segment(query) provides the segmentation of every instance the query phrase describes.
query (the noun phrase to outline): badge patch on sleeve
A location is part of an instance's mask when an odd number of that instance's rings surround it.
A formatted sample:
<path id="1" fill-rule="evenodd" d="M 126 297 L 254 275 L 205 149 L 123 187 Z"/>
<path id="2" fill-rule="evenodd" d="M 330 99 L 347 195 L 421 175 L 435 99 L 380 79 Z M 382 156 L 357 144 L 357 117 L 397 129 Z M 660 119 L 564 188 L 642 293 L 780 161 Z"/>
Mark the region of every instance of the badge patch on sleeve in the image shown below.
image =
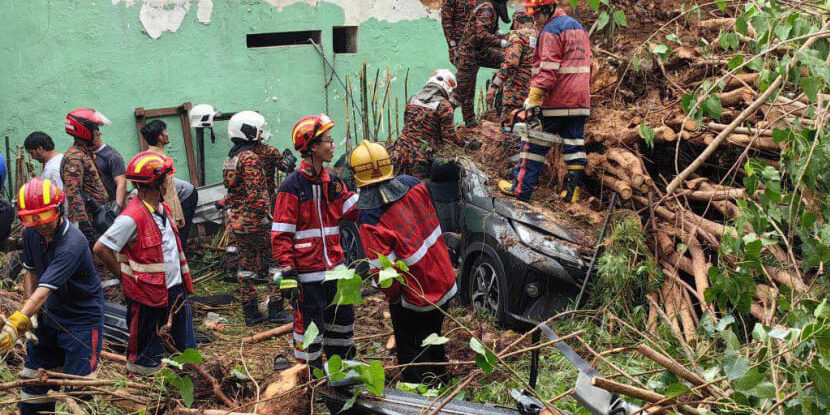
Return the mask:
<path id="1" fill-rule="evenodd" d="M 238 156 L 235 157 L 226 159 L 224 163 L 223 164 L 223 170 L 235 170 L 237 169 L 238 161 Z"/>

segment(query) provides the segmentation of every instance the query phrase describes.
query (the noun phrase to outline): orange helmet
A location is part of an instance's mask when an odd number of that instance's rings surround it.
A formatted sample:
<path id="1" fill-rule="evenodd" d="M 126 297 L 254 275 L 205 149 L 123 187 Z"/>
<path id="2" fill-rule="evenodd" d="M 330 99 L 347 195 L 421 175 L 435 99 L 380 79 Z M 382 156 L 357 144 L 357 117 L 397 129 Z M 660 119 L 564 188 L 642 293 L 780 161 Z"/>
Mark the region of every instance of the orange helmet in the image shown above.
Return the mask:
<path id="1" fill-rule="evenodd" d="M 18 215 L 22 223 L 26 227 L 31 227 L 52 222 L 58 218 L 65 195 L 51 180 L 40 178 L 33 178 L 26 183 L 20 188 L 18 196 Z"/>
<path id="2" fill-rule="evenodd" d="M 151 184 L 162 179 L 169 174 L 176 173 L 173 160 L 162 156 L 157 153 L 150 151 L 144 151 L 137 154 L 127 165 L 126 178 L 135 184 Z"/>
<path id="3" fill-rule="evenodd" d="M 527 9 L 528 14 L 532 16 L 538 11 L 538 9 L 544 6 L 554 6 L 558 4 L 558 0 L 525 0 L 523 5 L 525 9 Z"/>
<path id="4" fill-rule="evenodd" d="M 299 151 L 303 153 L 309 148 L 312 142 L 334 126 L 334 121 L 324 113 L 317 115 L 306 116 L 298 121 L 293 128 L 292 133 L 292 138 L 295 150 Z"/>

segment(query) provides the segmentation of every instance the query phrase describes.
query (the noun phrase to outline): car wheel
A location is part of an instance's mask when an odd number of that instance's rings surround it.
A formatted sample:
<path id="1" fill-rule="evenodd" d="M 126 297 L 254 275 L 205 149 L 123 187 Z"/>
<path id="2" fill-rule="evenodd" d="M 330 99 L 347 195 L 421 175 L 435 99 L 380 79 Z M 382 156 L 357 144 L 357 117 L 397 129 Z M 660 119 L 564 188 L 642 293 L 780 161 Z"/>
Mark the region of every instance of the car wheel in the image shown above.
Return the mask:
<path id="1" fill-rule="evenodd" d="M 507 289 L 504 276 L 499 273 L 498 268 L 489 257 L 483 256 L 474 263 L 470 269 L 470 273 L 467 279 L 470 302 L 474 309 L 481 309 L 496 316 L 500 323 L 504 321 L 507 297 Z"/>

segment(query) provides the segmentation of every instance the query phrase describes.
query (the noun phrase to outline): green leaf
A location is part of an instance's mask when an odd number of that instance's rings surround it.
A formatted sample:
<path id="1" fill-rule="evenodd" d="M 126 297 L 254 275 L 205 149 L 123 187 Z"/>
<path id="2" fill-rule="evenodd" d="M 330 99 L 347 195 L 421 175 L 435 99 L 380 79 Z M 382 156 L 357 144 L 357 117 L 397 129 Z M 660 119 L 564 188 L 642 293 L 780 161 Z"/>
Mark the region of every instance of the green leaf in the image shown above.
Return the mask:
<path id="1" fill-rule="evenodd" d="M 726 7 L 727 3 L 727 1 L 725 0 L 715 0 L 715 5 L 721 10 L 719 11 L 724 11 Z"/>
<path id="2" fill-rule="evenodd" d="M 360 290 L 361 290 L 362 280 L 359 274 L 355 274 L 350 278 L 337 280 L 337 292 L 333 304 L 342 305 L 358 305 L 363 303 L 363 301 Z"/>
<path id="3" fill-rule="evenodd" d="M 830 306 L 828 306 L 828 301 L 826 297 L 815 309 L 813 313 L 814 317 L 818 319 L 827 318 L 830 314 Z"/>
<path id="4" fill-rule="evenodd" d="M 409 268 L 407 264 L 402 260 L 398 260 L 395 264 L 396 267 L 400 270 L 404 272 L 409 272 Z"/>
<path id="5" fill-rule="evenodd" d="M 600 3 L 600 0 L 587 0 L 587 2 L 589 6 L 594 12 L 598 11 Z"/>
<path id="6" fill-rule="evenodd" d="M 615 10 L 613 14 L 614 21 L 618 26 L 623 27 L 627 26 L 627 20 L 625 15 L 623 11 L 621 10 Z"/>
<path id="7" fill-rule="evenodd" d="M 316 379 L 321 379 L 325 377 L 326 376 L 324 371 L 318 368 L 314 368 L 312 372 L 312 373 Z"/>
<path id="8" fill-rule="evenodd" d="M 572 9 L 573 10 L 577 10 L 578 6 L 579 0 L 569 0 L 570 5 Z"/>
<path id="9" fill-rule="evenodd" d="M 735 25 L 736 30 L 743 35 L 748 35 L 748 23 L 746 18 L 744 15 L 740 15 L 736 20 Z"/>
<path id="10" fill-rule="evenodd" d="M 497 361 L 496 356 L 490 351 L 476 338 L 472 337 L 470 340 L 470 346 L 477 354 L 475 360 L 478 367 L 487 374 L 491 374 Z"/>
<path id="11" fill-rule="evenodd" d="M 640 134 L 644 139 L 650 148 L 653 148 L 654 144 L 655 131 L 643 123 L 639 127 Z"/>
<path id="12" fill-rule="evenodd" d="M 303 335 L 305 339 L 300 347 L 303 350 L 307 350 L 310 345 L 315 341 L 320 333 L 318 328 L 314 322 L 313 321 L 306 329 Z"/>
<path id="13" fill-rule="evenodd" d="M 812 367 L 809 370 L 809 376 L 814 383 L 816 390 L 821 394 L 825 396 L 830 396 L 830 370 L 820 365 L 817 359 L 814 359 Z"/>
<path id="14" fill-rule="evenodd" d="M 338 413 L 340 413 L 345 412 L 352 408 L 358 397 L 360 393 L 360 389 L 359 388 L 355 388 L 352 395 L 349 400 L 346 401 L 343 406 Z"/>
<path id="15" fill-rule="evenodd" d="M 422 341 L 421 347 L 425 347 L 431 345 L 441 345 L 446 343 L 450 340 L 446 337 L 440 336 L 435 333 L 431 333 L 427 338 Z"/>
<path id="16" fill-rule="evenodd" d="M 766 331 L 761 323 L 756 322 L 752 332 L 752 337 L 756 340 L 762 342 L 766 342 L 768 338 L 767 332 Z"/>
<path id="17" fill-rule="evenodd" d="M 802 77 L 799 81 L 800 86 L 809 99 L 814 103 L 818 101 L 818 93 L 821 88 L 821 79 L 814 77 Z"/>
<path id="18" fill-rule="evenodd" d="M 393 266 L 394 265 L 391 260 L 390 260 L 385 256 L 381 254 L 378 254 L 378 259 L 380 263 L 382 268 L 388 268 Z"/>
<path id="19" fill-rule="evenodd" d="M 168 365 L 169 366 L 175 367 L 179 370 L 183 370 L 184 366 L 184 364 L 168 358 L 162 358 L 161 362 Z"/>
<path id="20" fill-rule="evenodd" d="M 685 394 L 689 392 L 689 387 L 682 383 L 674 383 L 669 385 L 665 393 L 666 398 L 671 398 L 679 396 Z"/>
<path id="21" fill-rule="evenodd" d="M 486 353 L 486 349 L 484 345 L 476 338 L 472 337 L 469 344 L 472 350 L 478 354 L 482 355 Z"/>
<path id="22" fill-rule="evenodd" d="M 339 372 L 343 369 L 342 358 L 338 355 L 334 355 L 326 361 L 326 366 L 329 373 L 335 373 Z"/>
<path id="23" fill-rule="evenodd" d="M 728 350 L 736 350 L 741 347 L 741 343 L 735 333 L 730 330 L 724 330 L 719 333 L 719 337 L 725 342 Z"/>
<path id="24" fill-rule="evenodd" d="M 667 55 L 670 49 L 669 48 L 666 44 L 658 44 L 660 45 L 656 45 L 653 49 L 652 52 L 658 55 L 664 56 Z"/>
<path id="25" fill-rule="evenodd" d="M 385 380 L 385 375 L 384 368 L 381 362 L 377 360 L 371 360 L 368 366 L 360 366 L 365 368 L 363 371 L 365 385 L 368 390 L 377 396 L 381 396 L 383 392 Z"/>
<path id="26" fill-rule="evenodd" d="M 736 350 L 729 350 L 724 354 L 723 365 L 724 373 L 730 381 L 737 379 L 745 375 L 748 371 L 750 366 L 750 362 L 739 354 Z"/>
<path id="27" fill-rule="evenodd" d="M 694 108 L 693 106 L 696 101 L 696 97 L 693 91 L 685 94 L 681 97 L 681 101 L 682 107 L 685 113 L 690 114 Z"/>
<path id="28" fill-rule="evenodd" d="M 194 386 L 192 380 L 188 377 L 183 377 L 178 387 L 181 397 L 185 406 L 189 408 L 193 404 L 194 400 L 193 391 L 194 393 Z"/>
<path id="29" fill-rule="evenodd" d="M 666 35 L 666 40 L 676 43 L 679 45 L 682 45 L 682 41 L 673 33 L 671 34 Z"/>
<path id="30" fill-rule="evenodd" d="M 712 94 L 703 101 L 702 106 L 704 114 L 714 119 L 719 121 L 721 120 L 722 108 L 720 98 L 716 95 Z"/>
<path id="31" fill-rule="evenodd" d="M 325 281 L 337 280 L 348 279 L 353 277 L 355 273 L 355 270 L 349 268 L 344 265 L 339 265 L 332 270 L 330 270 L 325 272 Z"/>
<path id="32" fill-rule="evenodd" d="M 791 25 L 787 23 L 780 23 L 775 25 L 774 32 L 775 34 L 780 40 L 785 41 L 789 38 L 789 35 L 792 29 Z"/>
<path id="33" fill-rule="evenodd" d="M 764 380 L 764 376 L 756 369 L 751 369 L 743 375 L 736 379 L 734 379 L 733 384 L 736 390 L 746 392 L 753 388 L 757 385 Z"/>
<path id="34" fill-rule="evenodd" d="M 244 381 L 249 380 L 249 378 L 245 372 L 243 367 L 238 365 L 233 368 L 231 373 L 236 379 L 240 381 Z"/>
<path id="35" fill-rule="evenodd" d="M 640 67 L 639 57 L 635 55 L 632 59 L 632 66 L 634 70 L 635 71 L 639 71 Z"/>
<path id="36" fill-rule="evenodd" d="M 769 337 L 776 339 L 782 340 L 785 339 L 790 332 L 788 329 L 776 328 L 774 329 L 769 331 L 768 333 Z"/>
<path id="37" fill-rule="evenodd" d="M 189 363 L 192 364 L 202 364 L 203 360 L 201 353 L 196 349 L 192 348 L 188 348 L 178 355 L 172 358 L 177 362 L 185 364 Z"/>
<path id="38" fill-rule="evenodd" d="M 728 66 L 730 69 L 734 69 L 740 66 L 744 63 L 744 60 L 743 55 L 739 54 L 734 57 L 728 61 Z"/>
<path id="39" fill-rule="evenodd" d="M 391 284 L 394 279 L 398 277 L 399 274 L 395 268 L 385 268 L 380 271 L 378 275 L 378 285 L 382 285 L 383 282 L 387 281 Z"/>
<path id="40" fill-rule="evenodd" d="M 731 324 L 735 323 L 735 318 L 731 315 L 727 315 L 718 321 L 716 328 L 718 332 L 726 330 Z"/>
<path id="41" fill-rule="evenodd" d="M 597 30 L 600 31 L 609 23 L 610 19 L 610 17 L 607 12 L 603 11 L 604 12 L 601 12 L 597 21 Z"/>

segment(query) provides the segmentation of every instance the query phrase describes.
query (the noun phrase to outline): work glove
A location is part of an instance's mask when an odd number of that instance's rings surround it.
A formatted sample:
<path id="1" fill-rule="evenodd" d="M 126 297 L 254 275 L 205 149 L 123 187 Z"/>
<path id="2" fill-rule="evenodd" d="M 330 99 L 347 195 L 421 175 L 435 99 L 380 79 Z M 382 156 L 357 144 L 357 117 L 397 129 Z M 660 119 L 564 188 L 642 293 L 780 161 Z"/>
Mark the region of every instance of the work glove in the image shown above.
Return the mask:
<path id="1" fill-rule="evenodd" d="M 482 145 L 481 141 L 473 137 L 464 137 L 461 141 L 461 146 L 466 149 L 473 152 L 479 150 Z"/>
<path id="2" fill-rule="evenodd" d="M 545 96 L 545 93 L 543 89 L 536 87 L 531 87 L 528 93 L 528 96 L 524 103 L 524 108 L 527 114 L 527 118 L 538 116 L 542 113 L 540 108 Z"/>
<path id="3" fill-rule="evenodd" d="M 297 273 L 292 270 L 285 271 L 281 268 L 273 267 L 268 270 L 271 273 L 273 282 L 278 286 L 283 299 L 292 302 L 299 298 L 299 290 L 297 280 Z"/>
<path id="4" fill-rule="evenodd" d="M 0 354 L 10 352 L 17 341 L 19 337 L 30 329 L 32 323 L 29 317 L 26 316 L 19 311 L 17 311 L 7 318 L 5 324 L 0 332 Z"/>
<path id="5" fill-rule="evenodd" d="M 289 149 L 285 149 L 282 154 L 282 157 L 278 166 L 276 167 L 281 171 L 287 173 L 293 172 L 296 166 L 296 158 L 293 154 Z"/>

